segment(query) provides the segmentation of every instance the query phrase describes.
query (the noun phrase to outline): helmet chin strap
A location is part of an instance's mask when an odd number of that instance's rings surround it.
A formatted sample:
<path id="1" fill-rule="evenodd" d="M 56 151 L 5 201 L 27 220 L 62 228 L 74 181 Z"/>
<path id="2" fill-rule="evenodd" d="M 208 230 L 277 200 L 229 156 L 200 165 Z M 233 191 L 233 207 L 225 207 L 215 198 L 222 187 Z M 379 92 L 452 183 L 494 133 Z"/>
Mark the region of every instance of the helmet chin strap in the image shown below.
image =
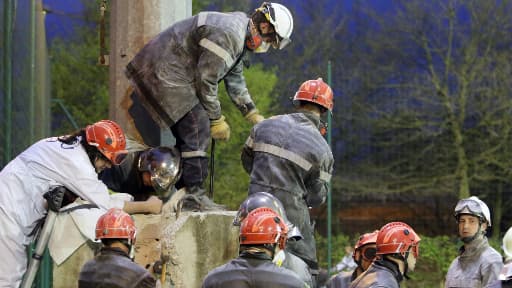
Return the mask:
<path id="1" fill-rule="evenodd" d="M 479 226 L 478 230 L 473 236 L 467 237 L 462 237 L 460 238 L 463 243 L 468 244 L 470 243 L 479 237 L 479 236 L 484 234 L 483 230 L 482 232 L 481 229 L 481 222 L 479 222 Z"/>
<path id="2" fill-rule="evenodd" d="M 404 257 L 404 271 L 403 275 L 405 279 L 409 280 L 411 278 L 408 276 L 409 266 L 408 259 L 410 252 L 409 250 L 408 253 L 407 251 Z"/>

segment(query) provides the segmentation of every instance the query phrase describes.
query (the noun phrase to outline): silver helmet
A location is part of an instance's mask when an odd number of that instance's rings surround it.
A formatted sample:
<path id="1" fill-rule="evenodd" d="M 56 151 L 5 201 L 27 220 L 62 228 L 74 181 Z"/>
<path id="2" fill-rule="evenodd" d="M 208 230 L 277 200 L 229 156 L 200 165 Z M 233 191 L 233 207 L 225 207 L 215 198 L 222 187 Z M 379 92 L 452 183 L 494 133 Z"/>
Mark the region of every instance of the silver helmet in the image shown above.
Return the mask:
<path id="1" fill-rule="evenodd" d="M 271 194 L 267 192 L 258 192 L 249 195 L 240 206 L 238 211 L 233 222 L 233 225 L 240 226 L 242 221 L 246 218 L 249 213 L 256 208 L 265 207 L 269 208 L 275 211 L 284 221 L 288 228 L 287 238 L 297 240 L 304 239 L 299 229 L 292 223 L 288 219 L 282 203 L 278 198 Z"/>
<path id="2" fill-rule="evenodd" d="M 138 163 L 138 170 L 142 172 L 149 172 L 150 174 L 152 185 L 158 195 L 164 197 L 168 196 L 172 188 L 171 186 L 175 184 L 179 180 L 181 173 L 181 155 L 176 148 L 171 147 L 160 146 L 143 151 L 140 155 Z"/>

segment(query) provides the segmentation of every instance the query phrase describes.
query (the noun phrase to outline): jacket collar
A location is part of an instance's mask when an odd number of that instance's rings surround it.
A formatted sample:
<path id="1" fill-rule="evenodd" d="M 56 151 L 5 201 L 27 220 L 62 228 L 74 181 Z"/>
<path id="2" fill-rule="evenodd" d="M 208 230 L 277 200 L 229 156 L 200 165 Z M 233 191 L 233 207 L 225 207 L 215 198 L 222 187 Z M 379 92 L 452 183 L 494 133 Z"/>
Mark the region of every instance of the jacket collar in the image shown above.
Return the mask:
<path id="1" fill-rule="evenodd" d="M 374 265 L 378 267 L 384 267 L 388 269 L 393 275 L 396 279 L 399 284 L 403 279 L 403 276 L 399 269 L 398 265 L 395 263 L 391 261 L 384 259 L 379 259 L 374 261 Z"/>
<path id="2" fill-rule="evenodd" d="M 480 254 L 488 245 L 488 241 L 486 236 L 482 236 L 484 237 L 479 237 L 475 239 L 469 243 L 460 247 L 459 252 L 460 257 L 463 258 L 467 258 Z"/>

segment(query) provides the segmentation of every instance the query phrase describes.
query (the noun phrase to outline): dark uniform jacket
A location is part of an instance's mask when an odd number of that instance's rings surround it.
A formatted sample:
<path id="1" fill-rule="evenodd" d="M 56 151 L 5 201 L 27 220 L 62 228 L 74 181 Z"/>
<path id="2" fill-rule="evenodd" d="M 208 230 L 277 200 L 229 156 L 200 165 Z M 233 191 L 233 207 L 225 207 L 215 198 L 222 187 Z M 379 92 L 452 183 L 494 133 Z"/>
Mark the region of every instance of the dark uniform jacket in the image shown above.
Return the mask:
<path id="1" fill-rule="evenodd" d="M 79 288 L 98 288 L 102 287 L 115 288 L 149 288 L 156 287 L 156 280 L 152 277 L 148 271 L 131 261 L 127 254 L 119 249 L 103 247 L 96 257 L 88 262 L 83 266 L 79 276 Z"/>
<path id="2" fill-rule="evenodd" d="M 397 265 L 391 261 L 385 260 L 375 260 L 370 266 L 370 267 L 351 283 L 350 288 L 374 288 L 378 287 L 385 288 L 398 288 L 400 287 L 399 283 L 404 279 Z"/>
<path id="3" fill-rule="evenodd" d="M 235 288 L 250 288 L 248 287 L 268 288 L 287 287 L 292 288 L 307 287 L 305 283 L 293 272 L 284 268 L 279 267 L 274 264 L 269 256 L 265 254 L 256 254 L 242 253 L 239 257 L 234 259 L 227 263 L 209 272 L 203 282 L 202 288 L 222 288 L 226 287 Z"/>
<path id="4" fill-rule="evenodd" d="M 110 168 L 104 169 L 99 175 L 100 180 L 112 191 L 130 194 L 134 197 L 134 201 L 145 201 L 151 196 L 154 191 L 153 187 L 146 186 L 143 184 L 142 175 L 138 170 L 138 165 L 139 157 L 142 151 L 129 152 L 126 157 L 120 165 L 114 165 Z"/>
<path id="5" fill-rule="evenodd" d="M 299 241 L 288 241 L 286 249 L 304 260 L 310 268 L 318 269 L 313 228 L 310 220 L 309 207 L 316 207 L 323 203 L 327 194 L 328 184 L 332 173 L 334 160 L 330 147 L 318 130 L 320 118 L 311 112 L 304 112 L 275 116 L 254 126 L 244 146 L 241 158 L 244 168 L 250 175 L 249 194 L 264 191 L 275 195 L 283 204 L 288 218 L 294 225 L 300 229 L 304 239 Z"/>
<path id="6" fill-rule="evenodd" d="M 126 75 L 139 90 L 142 103 L 157 122 L 163 127 L 172 126 L 195 106 L 200 103 L 207 112 L 210 119 L 218 119 L 221 115 L 221 107 L 217 95 L 219 82 L 223 80 L 228 94 L 233 101 L 244 115 L 254 108 L 254 104 L 248 92 L 243 74 L 243 58 L 249 18 L 242 12 L 223 13 L 217 12 L 202 12 L 196 15 L 176 23 L 159 34 L 147 44 L 143 48 L 126 67 Z"/>

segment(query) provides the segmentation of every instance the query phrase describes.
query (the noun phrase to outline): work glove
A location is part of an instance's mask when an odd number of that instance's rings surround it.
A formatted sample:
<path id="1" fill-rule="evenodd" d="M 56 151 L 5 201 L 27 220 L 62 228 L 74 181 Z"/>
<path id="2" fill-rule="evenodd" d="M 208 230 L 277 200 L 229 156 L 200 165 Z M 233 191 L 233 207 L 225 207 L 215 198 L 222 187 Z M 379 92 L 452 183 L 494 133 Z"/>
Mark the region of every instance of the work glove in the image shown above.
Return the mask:
<path id="1" fill-rule="evenodd" d="M 245 119 L 246 119 L 254 125 L 264 120 L 265 118 L 260 114 L 258 109 L 253 109 L 245 115 Z"/>
<path id="2" fill-rule="evenodd" d="M 210 124 L 211 136 L 213 139 L 220 140 L 229 140 L 230 134 L 230 128 L 226 121 L 224 116 L 222 116 L 218 119 L 214 120 L 210 120 Z"/>

